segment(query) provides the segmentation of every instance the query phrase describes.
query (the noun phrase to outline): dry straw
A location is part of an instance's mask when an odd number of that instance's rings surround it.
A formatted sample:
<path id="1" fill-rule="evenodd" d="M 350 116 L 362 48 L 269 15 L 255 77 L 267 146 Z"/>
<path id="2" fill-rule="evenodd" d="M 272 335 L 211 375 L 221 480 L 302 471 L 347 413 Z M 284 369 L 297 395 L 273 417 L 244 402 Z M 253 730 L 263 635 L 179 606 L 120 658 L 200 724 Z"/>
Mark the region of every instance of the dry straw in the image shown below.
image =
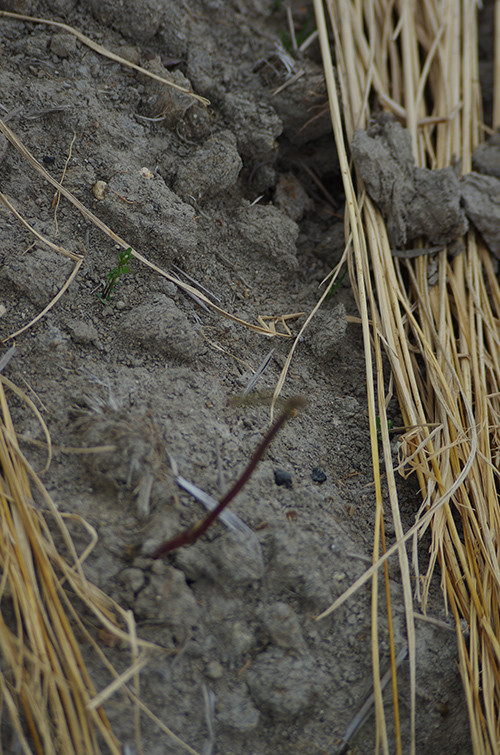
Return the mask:
<path id="1" fill-rule="evenodd" d="M 137 753 L 142 752 L 140 741 L 140 715 L 146 715 L 174 742 L 180 752 L 196 753 L 150 711 L 139 698 L 139 673 L 146 665 L 154 646 L 137 638 L 132 613 L 123 609 L 85 578 L 82 566 L 97 541 L 96 532 L 77 515 L 63 516 L 55 506 L 38 476 L 21 451 L 10 414 L 4 388 L 12 389 L 37 413 L 29 399 L 9 380 L 0 375 L 0 603 L 0 650 L 2 657 L 2 672 L 0 676 L 0 716 L 8 719 L 10 725 L 2 724 L 4 742 L 10 739 L 9 752 L 15 750 L 25 754 L 97 755 L 105 751 L 120 755 L 122 749 L 108 721 L 103 706 L 112 695 L 119 692 L 127 697 L 135 713 Z M 97 630 L 100 626 L 109 641 L 123 643 L 130 648 L 132 664 L 119 675 L 102 651 Z M 100 661 L 104 678 L 110 679 L 108 685 L 98 693 L 91 680 L 83 653 L 84 648 Z M 65 522 L 68 518 L 80 525 L 90 536 L 90 542 L 82 554 L 78 555 Z M 81 618 L 84 614 L 92 619 L 93 628 Z M 131 679 L 133 690 L 126 685 Z"/>
<path id="2" fill-rule="evenodd" d="M 411 751 L 415 753 L 415 653 L 413 597 L 425 608 L 431 575 L 438 562 L 445 600 L 456 621 L 460 670 L 468 708 L 474 753 L 497 753 L 499 748 L 500 666 L 500 510 L 498 504 L 498 483 L 500 395 L 500 289 L 490 254 L 472 229 L 464 239 L 464 251 L 452 258 L 444 248 L 437 257 L 437 278 L 431 280 L 430 271 L 436 259 L 425 255 L 402 261 L 392 256 L 383 219 L 348 162 L 347 149 L 356 128 L 367 128 L 371 103 L 376 100 L 397 117 L 409 131 L 417 165 L 441 169 L 459 158 L 463 174 L 471 170 L 471 154 L 482 139 L 482 120 L 477 57 L 477 3 L 472 0 L 364 0 L 314 0 L 333 125 L 347 201 L 346 225 L 352 237 L 350 271 L 360 309 L 364 339 L 377 514 L 373 558 L 376 565 L 347 593 L 351 595 L 363 581 L 372 576 L 372 642 L 377 751 L 389 752 L 389 740 L 380 685 L 377 618 L 378 614 L 377 571 L 381 563 L 387 564 L 384 542 L 376 417 L 380 416 L 384 464 L 397 541 L 391 552 L 398 551 L 404 590 L 410 667 L 409 682 L 411 701 Z M 382 350 L 390 363 L 394 387 L 407 431 L 403 438 L 404 470 L 416 474 L 423 499 L 415 527 L 403 536 L 387 422 Z M 417 540 L 430 525 L 432 535 L 429 565 L 425 574 L 420 574 L 414 546 L 412 586 L 405 542 L 413 535 Z M 402 752 L 396 693 L 394 708 L 396 751 Z M 328 35 L 334 40 L 337 78 L 342 106 L 342 121 Z M 495 114 L 499 113 L 500 76 L 497 64 Z M 500 61 L 500 38 L 496 35 L 496 62 Z M 322 615 L 327 615 L 346 599 L 346 594 Z M 396 649 L 390 636 L 393 669 Z"/>
<path id="3" fill-rule="evenodd" d="M 0 560 L 2 571 L 0 594 L 2 605 L 0 617 L 0 646 L 2 655 L 1 698 L 7 709 L 14 737 L 23 753 L 97 753 L 105 742 L 110 752 L 119 753 L 120 749 L 102 708 L 90 709 L 89 704 L 96 693 L 88 674 L 74 630 L 74 624 L 68 617 L 67 597 L 62 588 L 62 578 L 113 634 L 127 638 L 127 633 L 119 627 L 115 605 L 87 581 L 63 520 L 19 448 L 3 388 L 5 380 L 2 376 L 0 384 L 0 517 Z M 38 497 L 58 524 L 61 542 L 57 547 L 40 510 L 35 506 L 31 489 L 32 484 L 37 488 Z M 72 566 L 59 553 L 62 547 L 68 548 Z"/>

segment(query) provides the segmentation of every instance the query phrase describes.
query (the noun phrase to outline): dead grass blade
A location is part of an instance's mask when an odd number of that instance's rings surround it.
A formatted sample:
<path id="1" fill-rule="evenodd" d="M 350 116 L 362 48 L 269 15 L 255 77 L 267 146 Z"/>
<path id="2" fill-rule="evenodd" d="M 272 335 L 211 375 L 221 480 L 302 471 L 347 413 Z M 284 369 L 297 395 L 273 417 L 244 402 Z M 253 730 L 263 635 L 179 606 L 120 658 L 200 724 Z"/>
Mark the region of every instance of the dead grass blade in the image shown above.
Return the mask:
<path id="1" fill-rule="evenodd" d="M 47 450 L 47 461 L 42 471 L 43 473 L 47 471 L 50 465 L 52 457 L 52 443 L 50 434 L 47 426 L 42 416 L 34 403 L 25 392 L 9 379 L 1 374 L 0 378 L 0 382 L 14 392 L 31 410 L 35 415 L 41 427 L 46 439 L 46 444 L 44 444 Z"/>
<path id="2" fill-rule="evenodd" d="M 474 753 L 496 752 L 500 734 L 500 630 L 497 611 L 500 603 L 498 473 L 496 468 L 500 457 L 500 291 L 489 254 L 470 229 L 464 241 L 464 252 L 450 259 L 444 249 L 437 257 L 437 283 L 432 282 L 428 255 L 401 262 L 392 255 L 382 216 L 367 196 L 362 203 L 363 187 L 359 178 L 355 190 L 346 152 L 324 14 L 326 8 L 334 41 L 347 142 L 351 140 L 355 129 L 368 124 L 373 96 L 402 120 L 411 135 L 416 164 L 422 167 L 443 168 L 459 157 L 463 172 L 471 171 L 472 153 L 483 137 L 478 69 L 477 4 L 474 0 L 446 3 L 430 0 L 417 4 L 380 0 L 376 3 L 345 0 L 314 1 L 328 90 L 333 128 L 345 188 L 348 223 L 353 242 L 353 261 L 349 268 L 361 315 L 367 368 L 367 387 L 375 482 L 376 524 L 373 567 L 321 616 L 325 617 L 372 577 L 372 642 L 377 746 L 388 751 L 385 716 L 381 698 L 378 653 L 376 572 L 392 553 L 398 551 L 405 601 L 410 672 L 412 753 L 415 749 L 415 647 L 411 586 L 405 542 L 430 525 L 433 537 L 427 574 L 419 575 L 416 593 L 425 608 L 432 571 L 439 562 L 445 599 L 456 619 L 461 674 L 469 712 Z M 413 427 L 405 445 L 405 473 L 410 468 L 418 478 L 423 502 L 415 524 L 404 534 L 400 518 L 391 449 L 385 419 L 382 346 L 388 359 L 405 427 Z M 374 447 L 374 396 L 378 402 L 385 469 L 397 541 L 379 558 L 379 540 L 383 543 L 378 486 L 378 448 Z M 496 93 L 500 92 L 500 38 L 496 36 Z M 466 618 L 471 638 L 466 645 L 459 620 Z M 402 751 L 398 731 L 398 711 L 394 709 L 396 749 Z M 500 24 L 500 4 L 496 1 L 496 25 Z M 372 352 L 376 363 L 375 385 L 372 376 Z M 497 96 L 494 117 L 499 122 Z"/>
<path id="3" fill-rule="evenodd" d="M 67 250 L 61 246 L 53 243 L 33 228 L 15 208 L 12 204 L 2 192 L 0 192 L 0 200 L 15 217 L 20 221 L 22 225 L 44 244 L 55 251 L 76 261 L 81 260 L 81 256 Z"/>
<path id="4" fill-rule="evenodd" d="M 82 565 L 96 541 L 96 534 L 82 521 L 91 536 L 91 542 L 79 557 L 62 516 L 37 475 L 20 450 L 3 388 L 4 384 L 17 391 L 22 398 L 29 401 L 10 381 L 0 375 L 0 651 L 3 659 L 0 677 L 0 716 L 4 707 L 17 747 L 25 754 L 99 755 L 104 751 L 119 755 L 122 750 L 103 709 L 104 702 L 118 690 L 125 690 L 134 708 L 137 724 L 140 710 L 152 715 L 139 699 L 138 673 L 145 665 L 154 646 L 137 638 L 132 613 L 124 610 L 84 577 Z M 120 676 L 113 668 L 77 612 L 78 604 L 90 611 L 102 627 L 131 648 L 132 664 Z M 114 680 L 98 694 L 88 673 L 82 653 L 82 636 L 84 643 L 92 646 Z M 161 722 L 154 719 L 176 744 L 189 752 L 195 752 Z M 44 505 L 56 528 L 48 528 Z M 125 684 L 132 679 L 135 692 L 130 694 Z M 34 505 L 33 486 L 42 505 Z M 70 559 L 62 554 L 65 548 Z"/>
<path id="5" fill-rule="evenodd" d="M 76 263 L 71 273 L 66 281 L 59 291 L 42 311 L 28 323 L 24 326 L 8 336 L 2 339 L 2 344 L 18 336 L 22 333 L 29 329 L 47 314 L 50 310 L 65 293 L 75 278 L 80 268 L 84 258 L 80 258 Z"/>
<path id="6" fill-rule="evenodd" d="M 33 505 L 27 470 L 20 456 L 3 388 L 0 383 L 0 407 L 2 415 L 0 426 L 0 459 L 2 471 L 0 497 L 0 559 L 2 566 L 2 611 L 0 617 L 0 646 L 3 658 L 2 685 L 10 690 L 11 703 L 8 707 L 11 723 L 16 731 L 27 729 L 35 752 L 99 753 L 98 740 L 106 742 L 110 752 L 119 753 L 120 749 L 102 709 L 89 715 L 85 709 L 87 702 L 96 694 L 86 671 L 81 652 L 65 613 L 59 595 L 59 580 L 52 561 L 48 556 L 40 516 Z"/>

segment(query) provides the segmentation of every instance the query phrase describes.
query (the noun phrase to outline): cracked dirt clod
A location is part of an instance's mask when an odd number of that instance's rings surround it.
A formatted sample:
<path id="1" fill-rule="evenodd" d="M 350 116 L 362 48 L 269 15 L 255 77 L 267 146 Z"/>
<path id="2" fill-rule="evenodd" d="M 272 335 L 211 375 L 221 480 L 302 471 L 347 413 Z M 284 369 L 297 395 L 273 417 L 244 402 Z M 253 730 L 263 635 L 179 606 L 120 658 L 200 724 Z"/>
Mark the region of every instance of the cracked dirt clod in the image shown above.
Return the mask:
<path id="1" fill-rule="evenodd" d="M 275 604 L 263 607 L 258 611 L 258 615 L 262 622 L 262 626 L 264 630 L 269 636 L 272 643 L 278 647 L 287 648 L 296 652 L 303 651 L 306 647 L 300 626 L 299 620 L 297 615 L 291 606 L 282 602 L 277 602 Z"/>
<path id="2" fill-rule="evenodd" d="M 500 131 L 497 131 L 482 145 L 475 150 L 472 159 L 472 163 L 473 169 L 479 173 L 493 176 L 500 179 Z"/>
<path id="3" fill-rule="evenodd" d="M 286 276 L 291 270 L 297 269 L 298 263 L 296 255 L 296 243 L 298 235 L 298 225 L 274 207 L 257 205 L 252 207 L 238 209 L 236 217 L 236 226 L 244 241 L 249 254 L 253 253 L 258 256 L 273 263 L 273 271 L 276 277 Z"/>
<path id="4" fill-rule="evenodd" d="M 167 127 L 174 128 L 181 122 L 190 108 L 196 107 L 194 98 L 176 88 L 167 86 L 153 79 L 148 79 L 145 87 L 145 91 L 141 99 L 140 108 L 140 114 L 146 117 L 160 120 Z M 180 70 L 169 71 L 162 65 L 161 60 L 157 57 L 145 64 L 146 69 L 178 86 L 190 91 L 192 90 L 191 82 L 186 78 Z"/>
<path id="5" fill-rule="evenodd" d="M 251 732 L 257 727 L 261 716 L 259 711 L 253 703 L 245 687 L 240 686 L 223 695 L 218 701 L 217 706 L 217 720 L 225 727 L 236 732 L 246 733 Z"/>
<path id="6" fill-rule="evenodd" d="M 197 151 L 179 166 L 174 186 L 176 193 L 185 198 L 190 196 L 198 199 L 230 189 L 236 182 L 242 166 L 242 162 L 236 147 L 236 139 L 231 131 L 223 131 L 207 139 Z"/>
<path id="7" fill-rule="evenodd" d="M 181 549 L 176 556 L 176 561 L 186 573 L 190 579 L 194 581 L 207 578 L 218 584 L 222 590 L 231 592 L 236 586 L 247 585 L 262 579 L 265 571 L 265 566 L 260 546 L 245 534 L 238 531 L 228 531 L 214 541 L 209 543 L 201 541 L 188 548 Z"/>
<path id="8" fill-rule="evenodd" d="M 125 225 L 130 228 L 127 238 L 135 247 L 143 249 L 147 246 L 159 247 L 161 251 L 160 262 L 164 266 L 170 262 L 174 256 L 194 252 L 200 239 L 196 219 L 196 211 L 169 188 L 159 174 L 150 179 L 144 174 L 143 165 L 139 165 L 139 161 L 135 161 L 135 170 L 121 171 L 108 182 L 108 190 L 96 209 L 100 217 L 113 227 L 119 228 Z M 115 169 L 119 170 L 117 163 Z"/>
<path id="9" fill-rule="evenodd" d="M 4 259 L 2 267 L 3 276 L 7 279 L 20 291 L 27 295 L 34 304 L 41 307 L 46 306 L 62 287 L 71 273 L 72 265 L 70 260 L 61 258 L 57 253 L 44 247 L 39 247 L 20 259 L 13 254 Z"/>
<path id="10" fill-rule="evenodd" d="M 277 148 L 276 138 L 281 134 L 283 127 L 282 122 L 272 107 L 263 103 L 257 103 L 240 94 L 228 94 L 224 101 L 222 109 L 225 116 L 231 123 L 237 139 L 239 150 L 242 156 L 251 159 L 256 163 L 271 159 L 275 156 Z"/>
<path id="11" fill-rule="evenodd" d="M 139 4 L 132 0 L 121 0 L 117 3 L 113 0 L 82 0 L 82 4 L 89 7 L 93 15 L 104 24 L 112 26 L 125 34 L 143 42 L 150 40 L 157 32 L 162 18 L 161 5 L 155 0 L 142 0 Z"/>
<path id="12" fill-rule="evenodd" d="M 292 719 L 305 715 L 318 699 L 325 688 L 326 678 L 310 656 L 300 657 L 294 657 L 282 649 L 278 648 L 271 648 L 258 656 L 253 662 L 248 671 L 246 677 L 252 698 L 260 710 L 280 719 Z"/>
<path id="13" fill-rule="evenodd" d="M 460 204 L 460 195 L 458 179 L 451 167 L 433 170 L 415 167 L 409 132 L 387 115 L 383 115 L 366 131 L 356 130 L 351 146 L 356 165 L 371 197 L 379 206 L 384 216 L 391 246 L 397 249 L 402 249 L 415 238 L 424 237 L 433 245 L 450 243 L 466 232 L 468 224 Z"/>
<path id="14" fill-rule="evenodd" d="M 150 300 L 132 309 L 122 317 L 118 318 L 117 324 L 121 333 L 135 348 L 152 349 L 159 355 L 169 355 L 182 362 L 188 362 L 193 360 L 205 349 L 200 332 L 170 298 L 160 293 L 151 296 Z"/>
<path id="15" fill-rule="evenodd" d="M 468 216 L 483 238 L 491 252 L 500 260 L 500 179 L 490 175 L 482 175 L 478 173 L 471 173 L 462 177 L 460 183 L 462 201 Z"/>

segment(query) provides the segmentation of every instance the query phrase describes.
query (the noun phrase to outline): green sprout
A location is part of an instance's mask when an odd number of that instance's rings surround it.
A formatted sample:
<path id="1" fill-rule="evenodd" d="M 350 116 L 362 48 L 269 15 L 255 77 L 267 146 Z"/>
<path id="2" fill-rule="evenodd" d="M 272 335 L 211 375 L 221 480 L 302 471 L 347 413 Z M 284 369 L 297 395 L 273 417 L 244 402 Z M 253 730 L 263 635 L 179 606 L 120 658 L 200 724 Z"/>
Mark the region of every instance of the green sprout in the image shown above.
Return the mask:
<path id="1" fill-rule="evenodd" d="M 112 292 L 118 283 L 121 276 L 130 272 L 130 261 L 132 258 L 132 250 L 129 246 L 129 248 L 118 253 L 118 265 L 106 275 L 106 283 L 101 294 L 98 296 L 102 303 L 108 303 Z"/>
<path id="2" fill-rule="evenodd" d="M 302 45 L 306 40 L 314 31 L 315 27 L 314 20 L 314 14 L 310 13 L 303 24 L 299 29 L 293 31 L 294 38 L 292 38 L 289 32 L 282 30 L 280 33 L 281 41 L 283 46 L 287 52 L 293 55 L 301 51 L 300 49 Z"/>
<path id="3" fill-rule="evenodd" d="M 342 274 L 335 283 L 336 284 L 332 285 L 326 296 L 326 300 L 328 300 L 332 298 L 339 287 L 342 283 L 347 273 L 347 268 L 345 268 Z"/>
<path id="4" fill-rule="evenodd" d="M 379 440 L 382 438 L 381 425 L 380 417 L 378 415 L 376 418 L 377 435 Z M 387 429 L 390 431 L 392 427 L 392 421 L 388 419 L 387 422 Z"/>

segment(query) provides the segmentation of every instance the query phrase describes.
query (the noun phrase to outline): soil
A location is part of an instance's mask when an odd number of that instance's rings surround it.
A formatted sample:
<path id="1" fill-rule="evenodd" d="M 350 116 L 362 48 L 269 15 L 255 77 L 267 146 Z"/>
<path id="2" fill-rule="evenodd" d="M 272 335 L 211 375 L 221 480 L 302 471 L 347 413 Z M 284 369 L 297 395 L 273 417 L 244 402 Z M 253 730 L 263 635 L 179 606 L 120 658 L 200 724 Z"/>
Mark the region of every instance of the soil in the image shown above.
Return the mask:
<path id="1" fill-rule="evenodd" d="M 283 393 L 308 398 L 307 406 L 281 432 L 230 509 L 256 534 L 242 533 L 217 522 L 201 540 L 156 562 L 149 557 L 158 545 L 202 517 L 204 507 L 176 484 L 170 460 L 174 458 L 180 475 L 217 499 L 236 480 L 269 426 L 269 404 L 231 405 L 272 348 L 271 359 L 250 395 L 272 394 L 292 342 L 284 337 L 269 338 L 222 317 L 134 258 L 105 303 L 99 298 L 118 259 L 116 245 L 63 198 L 55 209 L 54 191 L 10 144 L 0 143 L 1 189 L 34 230 L 85 259 L 70 287 L 45 316 L 15 339 L 16 352 L 3 373 L 29 393 L 48 426 L 55 446 L 53 462 L 41 477 L 61 511 L 80 514 L 97 530 L 99 541 L 86 562 L 86 575 L 136 616 L 139 636 L 159 646 L 141 676 L 141 699 L 174 732 L 199 754 L 262 755 L 374 752 L 375 730 L 371 714 L 346 745 L 343 734 L 371 691 L 370 590 L 367 585 L 326 620 L 315 619 L 370 565 L 375 506 L 366 403 L 364 354 L 356 306 L 347 275 L 319 312 L 296 351 Z M 60 28 L 0 17 L 0 115 L 51 175 L 59 180 L 65 167 L 64 186 L 135 249 L 164 270 L 207 290 L 221 308 L 255 325 L 258 317 L 310 311 L 321 294 L 320 283 L 340 258 L 344 247 L 342 194 L 317 46 L 294 58 L 276 47 L 288 28 L 284 7 L 269 0 L 195 0 L 188 4 L 154 0 L 52 0 L 38 3 L 18 0 L 0 7 L 68 23 L 110 50 L 211 100 L 209 107 L 103 57 Z M 425 619 L 417 620 L 417 752 L 470 753 L 467 715 L 458 671 L 455 633 L 436 582 Z M 6 338 L 39 314 L 66 282 L 76 263 L 37 241 L 7 209 L 0 210 L 1 338 Z M 24 451 L 41 474 L 46 460 L 40 423 L 21 400 L 9 394 L 14 421 Z M 136 752 L 133 715 L 121 692 L 105 708 L 126 753 Z M 142 747 L 150 755 L 186 751 L 143 716 Z M 404 613 L 397 562 L 389 562 L 398 652 L 406 647 Z M 406 524 L 411 526 L 420 504 L 417 488 L 402 480 L 399 494 Z M 399 671 L 404 752 L 409 742 L 408 669 L 404 660 Z M 105 651 L 118 671 L 130 664 L 130 649 L 119 645 Z M 389 668 L 387 624 L 380 601 L 381 668 Z M 86 656 L 98 690 L 111 679 L 88 650 Z M 312 9 L 296 3 L 293 18 L 302 29 Z M 109 445 L 112 451 L 82 455 L 69 449 Z M 80 551 L 87 545 L 87 533 L 75 526 L 71 532 Z M 389 407 L 394 426 L 401 425 L 395 398 Z M 304 319 L 286 321 L 295 335 Z M 328 200 L 310 175 L 314 174 L 329 192 Z M 394 528 L 387 514 L 386 530 L 390 544 Z"/>

